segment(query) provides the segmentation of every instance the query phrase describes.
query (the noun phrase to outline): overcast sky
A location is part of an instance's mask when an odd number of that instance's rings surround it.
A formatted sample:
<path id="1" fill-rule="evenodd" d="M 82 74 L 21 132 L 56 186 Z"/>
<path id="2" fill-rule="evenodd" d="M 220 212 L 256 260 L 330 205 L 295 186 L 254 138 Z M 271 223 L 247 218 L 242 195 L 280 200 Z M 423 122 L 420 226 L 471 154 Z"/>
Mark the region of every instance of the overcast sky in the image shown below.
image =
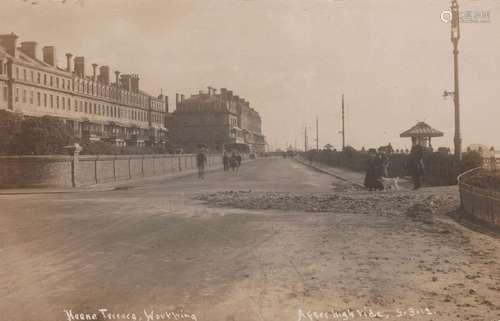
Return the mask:
<path id="1" fill-rule="evenodd" d="M 303 133 L 305 125 L 313 132 L 317 115 L 320 120 L 320 146 L 329 143 L 340 147 L 340 94 L 345 93 L 347 112 L 347 143 L 357 148 L 378 146 L 390 142 L 398 148 L 410 146 L 409 139 L 398 138 L 400 133 L 422 120 L 445 133 L 444 137 L 434 141 L 434 147 L 453 145 L 453 101 L 442 99 L 442 91 L 453 89 L 450 25 L 441 21 L 441 11 L 449 9 L 450 1 L 432 0 L 71 0 L 62 1 L 48 0 L 1 0 L 0 5 L 0 33 L 15 32 L 21 41 L 36 40 L 40 46 L 55 45 L 60 66 L 65 67 L 65 52 L 85 56 L 88 73 L 91 63 L 105 64 L 124 73 L 138 73 L 141 77 L 141 88 L 152 94 L 159 94 L 162 87 L 172 103 L 177 92 L 189 95 L 209 86 L 218 88 L 225 87 L 248 100 L 262 116 L 264 132 L 270 145 L 283 147 L 286 143 L 303 147 Z M 500 0 L 461 0 L 461 11 L 490 12 L 490 23 L 463 23 L 460 47 L 463 144 L 480 143 L 500 147 Z"/>

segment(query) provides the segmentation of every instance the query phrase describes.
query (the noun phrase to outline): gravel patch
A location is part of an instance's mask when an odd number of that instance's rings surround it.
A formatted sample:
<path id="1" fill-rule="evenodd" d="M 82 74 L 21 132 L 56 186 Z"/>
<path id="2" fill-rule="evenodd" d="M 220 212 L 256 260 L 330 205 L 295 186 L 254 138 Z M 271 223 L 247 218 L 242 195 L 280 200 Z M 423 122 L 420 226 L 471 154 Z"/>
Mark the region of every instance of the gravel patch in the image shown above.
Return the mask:
<path id="1" fill-rule="evenodd" d="M 280 192 L 234 191 L 230 190 L 197 195 L 194 198 L 205 202 L 209 205 L 217 207 L 227 207 L 258 210 L 275 210 L 317 212 L 331 212 L 351 214 L 361 214 L 390 215 L 405 214 L 409 218 L 431 224 L 433 215 L 446 212 L 451 209 L 457 208 L 459 203 L 457 196 L 451 196 L 446 193 L 436 194 L 409 192 L 382 192 L 368 193 L 364 192 L 311 194 L 299 194 Z"/>

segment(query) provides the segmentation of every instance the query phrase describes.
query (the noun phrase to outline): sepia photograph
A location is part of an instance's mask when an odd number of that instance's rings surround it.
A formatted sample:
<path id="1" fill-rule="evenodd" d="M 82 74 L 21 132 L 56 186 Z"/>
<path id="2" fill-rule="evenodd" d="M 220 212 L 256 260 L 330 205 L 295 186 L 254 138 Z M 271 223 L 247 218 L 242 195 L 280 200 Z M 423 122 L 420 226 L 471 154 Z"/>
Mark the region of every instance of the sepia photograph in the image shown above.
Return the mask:
<path id="1" fill-rule="evenodd" d="M 500 321 L 500 43 L 500 0 L 1 0 L 0 9 L 0 320 L 11 321 L 377 321 Z"/>

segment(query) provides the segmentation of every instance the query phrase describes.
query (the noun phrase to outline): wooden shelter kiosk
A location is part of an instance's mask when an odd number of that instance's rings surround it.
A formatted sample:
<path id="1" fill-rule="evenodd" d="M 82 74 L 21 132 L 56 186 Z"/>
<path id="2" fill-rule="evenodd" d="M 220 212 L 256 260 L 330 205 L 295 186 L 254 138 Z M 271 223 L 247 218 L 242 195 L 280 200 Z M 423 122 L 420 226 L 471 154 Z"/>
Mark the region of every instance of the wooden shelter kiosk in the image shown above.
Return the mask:
<path id="1" fill-rule="evenodd" d="M 442 132 L 431 127 L 424 122 L 418 122 L 416 125 L 407 130 L 400 134 L 400 137 L 410 137 L 412 141 L 412 146 L 419 145 L 425 148 L 432 148 L 431 141 L 432 137 L 440 137 L 444 136 L 443 132 Z"/>

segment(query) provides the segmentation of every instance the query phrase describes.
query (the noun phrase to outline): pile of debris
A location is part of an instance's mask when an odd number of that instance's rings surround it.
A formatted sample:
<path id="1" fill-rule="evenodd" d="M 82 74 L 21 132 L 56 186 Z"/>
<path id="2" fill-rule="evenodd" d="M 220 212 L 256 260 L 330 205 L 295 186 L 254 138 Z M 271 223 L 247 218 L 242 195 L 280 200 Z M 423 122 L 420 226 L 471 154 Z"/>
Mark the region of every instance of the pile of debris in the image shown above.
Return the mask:
<path id="1" fill-rule="evenodd" d="M 206 202 L 217 207 L 228 207 L 248 209 L 255 209 L 294 210 L 312 212 L 330 212 L 345 213 L 368 214 L 375 213 L 383 215 L 401 211 L 405 209 L 407 205 L 415 197 L 410 194 L 349 195 L 343 194 L 312 194 L 300 195 L 291 193 L 271 192 L 233 191 L 224 191 L 215 193 L 199 195 L 195 198 Z"/>
<path id="2" fill-rule="evenodd" d="M 416 203 L 411 206 L 405 211 L 405 216 L 413 220 L 413 221 L 417 221 L 422 222 L 428 224 L 432 224 L 433 222 L 433 216 L 435 212 L 435 211 L 429 203 Z"/>
<path id="3" fill-rule="evenodd" d="M 404 214 L 411 219 L 431 224 L 432 218 L 436 213 L 443 214 L 449 209 L 455 209 L 458 203 L 457 199 L 448 195 L 424 195 L 410 192 L 396 193 L 348 193 L 310 194 L 298 194 L 283 192 L 259 192 L 249 190 L 245 191 L 223 191 L 195 196 L 195 199 L 203 201 L 215 207 L 227 207 L 258 210 L 290 210 L 312 212 L 330 212 L 350 214 L 371 214 L 388 216 Z"/>

